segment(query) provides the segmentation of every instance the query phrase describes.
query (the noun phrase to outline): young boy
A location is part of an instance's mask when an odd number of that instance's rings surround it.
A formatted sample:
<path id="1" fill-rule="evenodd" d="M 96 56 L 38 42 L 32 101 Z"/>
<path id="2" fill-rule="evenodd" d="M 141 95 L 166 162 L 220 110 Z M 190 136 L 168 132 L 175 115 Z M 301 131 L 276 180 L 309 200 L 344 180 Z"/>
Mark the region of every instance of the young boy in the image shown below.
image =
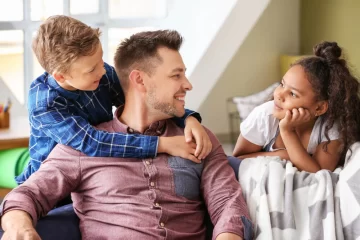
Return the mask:
<path id="1" fill-rule="evenodd" d="M 35 80 L 31 85 L 29 95 L 28 107 L 31 130 L 29 152 L 30 150 L 30 162 L 22 174 L 15 178 L 19 185 L 29 178 L 31 174 L 38 170 L 41 164 L 47 157 L 56 144 L 60 143 L 69 146 L 90 156 L 105 157 L 152 158 L 156 156 L 157 152 L 162 152 L 199 162 L 210 152 L 212 146 L 208 136 L 200 123 L 201 119 L 199 114 L 187 109 L 184 118 L 174 118 L 178 126 L 184 126 L 186 120 L 185 136 L 169 137 L 161 137 L 132 134 L 130 128 L 127 134 L 104 132 L 91 127 L 113 119 L 112 106 L 118 106 L 124 104 L 124 95 L 114 68 L 103 62 L 102 58 L 103 53 L 99 37 L 100 33 L 99 29 L 94 29 L 79 21 L 67 16 L 53 16 L 46 20 L 40 27 L 32 45 L 33 50 L 39 62 L 46 72 Z M 196 144 L 191 141 L 194 136 Z M 174 101 L 182 101 L 174 97 Z M 195 117 L 186 118 L 191 115 Z"/>

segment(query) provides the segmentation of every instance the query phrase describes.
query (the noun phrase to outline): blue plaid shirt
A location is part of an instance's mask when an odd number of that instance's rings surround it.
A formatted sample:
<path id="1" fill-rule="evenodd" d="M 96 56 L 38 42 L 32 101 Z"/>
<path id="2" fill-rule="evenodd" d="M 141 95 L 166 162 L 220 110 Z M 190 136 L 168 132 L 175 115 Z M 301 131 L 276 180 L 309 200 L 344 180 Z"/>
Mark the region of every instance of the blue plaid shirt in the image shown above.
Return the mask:
<path id="1" fill-rule="evenodd" d="M 118 106 L 124 103 L 124 95 L 118 78 L 113 67 L 105 63 L 106 74 L 103 76 L 97 89 L 93 91 L 68 91 L 60 87 L 52 76 L 46 72 L 35 80 L 31 85 L 29 93 L 28 106 L 30 126 L 31 128 L 29 149 L 30 155 L 30 161 L 23 173 L 15 178 L 18 184 L 23 183 L 33 173 L 38 170 L 41 164 L 47 157 L 53 148 L 59 143 L 69 146 L 84 153 L 89 156 L 106 157 L 140 158 L 155 157 L 157 152 L 158 142 L 158 136 L 152 136 L 116 133 L 111 133 L 95 129 L 93 126 L 113 119 L 112 106 Z M 185 119 L 187 116 L 192 115 L 201 121 L 200 115 L 187 109 L 183 118 L 173 118 L 177 125 L 184 127 Z"/>

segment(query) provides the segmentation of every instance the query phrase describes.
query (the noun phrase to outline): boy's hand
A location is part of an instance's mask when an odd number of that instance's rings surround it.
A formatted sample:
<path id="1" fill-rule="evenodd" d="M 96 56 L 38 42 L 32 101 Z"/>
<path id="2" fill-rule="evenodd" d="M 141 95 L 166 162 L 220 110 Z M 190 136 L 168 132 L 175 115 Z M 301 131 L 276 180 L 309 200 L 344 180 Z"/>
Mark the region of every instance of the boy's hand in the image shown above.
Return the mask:
<path id="1" fill-rule="evenodd" d="M 158 152 L 168 153 L 169 155 L 182 157 L 182 158 L 191 160 L 192 161 L 196 163 L 201 163 L 201 160 L 195 157 L 194 155 L 196 147 L 196 145 L 193 141 L 189 142 L 186 142 L 184 136 L 175 136 L 173 137 L 160 137 L 159 139 Z"/>
<path id="2" fill-rule="evenodd" d="M 189 116 L 186 120 L 186 124 L 184 132 L 186 142 L 191 142 L 194 137 L 196 143 L 196 147 L 195 156 L 196 157 L 201 160 L 205 158 L 210 152 L 212 149 L 212 144 L 208 135 L 203 127 L 195 117 Z"/>
<path id="3" fill-rule="evenodd" d="M 287 110 L 285 116 L 281 121 L 280 119 L 279 126 L 281 131 L 295 131 L 295 128 L 302 124 L 311 120 L 311 113 L 306 109 L 302 108 L 298 108 L 298 109 L 295 108 L 290 111 L 291 110 Z"/>

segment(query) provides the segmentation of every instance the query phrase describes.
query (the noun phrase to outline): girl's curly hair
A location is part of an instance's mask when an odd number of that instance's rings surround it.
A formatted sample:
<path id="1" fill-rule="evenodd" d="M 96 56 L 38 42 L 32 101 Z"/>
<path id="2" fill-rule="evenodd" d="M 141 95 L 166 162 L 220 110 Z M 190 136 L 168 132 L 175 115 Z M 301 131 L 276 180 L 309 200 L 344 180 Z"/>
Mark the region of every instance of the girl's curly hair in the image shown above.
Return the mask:
<path id="1" fill-rule="evenodd" d="M 314 56 L 303 58 L 293 64 L 302 66 L 305 72 L 318 100 L 324 100 L 328 101 L 328 111 L 323 115 L 322 120 L 325 125 L 325 135 L 328 142 L 323 146 L 327 151 L 327 146 L 330 142 L 328 132 L 336 122 L 339 128 L 340 140 L 342 141 L 341 156 L 339 164 L 343 165 L 347 151 L 353 143 L 360 140 L 360 110 L 359 87 L 359 82 L 356 77 L 352 75 L 347 65 L 346 60 L 340 58 L 342 54 L 342 50 L 336 42 L 328 42 L 324 41 L 313 48 Z"/>

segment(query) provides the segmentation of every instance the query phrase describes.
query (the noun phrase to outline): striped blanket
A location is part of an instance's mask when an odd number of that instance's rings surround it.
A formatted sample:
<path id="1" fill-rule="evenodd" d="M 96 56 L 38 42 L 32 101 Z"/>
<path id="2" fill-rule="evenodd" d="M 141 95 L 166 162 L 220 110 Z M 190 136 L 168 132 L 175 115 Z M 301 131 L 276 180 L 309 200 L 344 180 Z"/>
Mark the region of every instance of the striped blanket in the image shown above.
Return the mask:
<path id="1" fill-rule="evenodd" d="M 255 228 L 256 239 L 277 240 L 301 239 L 322 240 L 339 240 L 346 239 L 353 240 L 360 239 L 360 142 L 352 146 L 353 152 L 343 169 L 338 167 L 334 172 L 323 170 L 316 173 L 310 173 L 297 170 L 290 161 L 281 160 L 277 157 L 263 157 L 244 159 L 241 164 L 239 171 L 239 181 L 243 190 Z"/>

